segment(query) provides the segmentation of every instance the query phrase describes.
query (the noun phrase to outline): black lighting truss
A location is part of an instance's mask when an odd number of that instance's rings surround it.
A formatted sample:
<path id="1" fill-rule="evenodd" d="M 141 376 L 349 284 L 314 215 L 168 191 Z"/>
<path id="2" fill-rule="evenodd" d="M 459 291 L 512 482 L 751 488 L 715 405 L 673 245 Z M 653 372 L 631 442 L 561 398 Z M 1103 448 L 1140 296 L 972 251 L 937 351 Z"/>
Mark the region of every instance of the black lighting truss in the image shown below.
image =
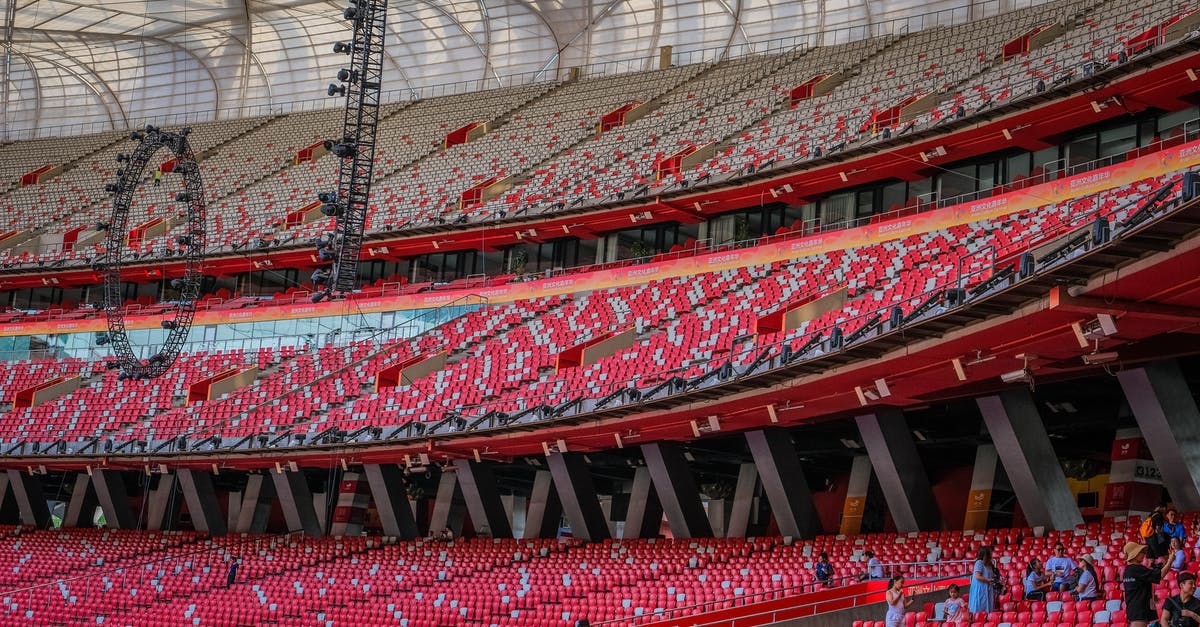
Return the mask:
<path id="1" fill-rule="evenodd" d="M 169 370 L 179 356 L 192 324 L 199 295 L 206 238 L 206 204 L 202 177 L 187 136 L 190 130 L 185 128 L 178 133 L 166 132 L 148 125 L 145 130 L 132 133 L 130 138 L 140 143 L 130 155 L 118 155 L 117 160 L 121 165 L 117 182 L 106 187 L 114 195 L 112 215 L 108 224 L 105 248 L 96 268 L 104 275 L 104 305 L 108 326 L 108 341 L 112 346 L 123 376 L 140 379 L 157 377 Z M 181 292 L 172 318 L 164 318 L 161 326 L 169 332 L 160 351 L 145 360 L 137 356 L 130 345 L 126 329 L 122 304 L 121 278 L 131 202 L 134 194 L 143 180 L 143 171 L 154 155 L 165 146 L 175 158 L 174 172 L 181 174 L 185 186 L 175 196 L 174 201 L 187 204 L 187 228 L 185 234 L 175 238 L 185 257 L 184 275 L 172 283 Z"/>
<path id="2" fill-rule="evenodd" d="M 330 291 L 340 293 L 350 292 L 357 288 L 358 268 L 370 198 L 381 88 L 387 0 L 351 0 L 351 5 L 343 15 L 353 23 L 353 39 L 350 44 L 338 43 L 334 52 L 349 53 L 351 61 L 349 68 L 339 71 L 338 78 L 345 86 L 330 85 L 329 95 L 346 93 L 342 137 L 333 142 L 332 150 L 340 159 L 338 186 L 333 214 L 336 218 L 334 271 L 330 281 Z"/>

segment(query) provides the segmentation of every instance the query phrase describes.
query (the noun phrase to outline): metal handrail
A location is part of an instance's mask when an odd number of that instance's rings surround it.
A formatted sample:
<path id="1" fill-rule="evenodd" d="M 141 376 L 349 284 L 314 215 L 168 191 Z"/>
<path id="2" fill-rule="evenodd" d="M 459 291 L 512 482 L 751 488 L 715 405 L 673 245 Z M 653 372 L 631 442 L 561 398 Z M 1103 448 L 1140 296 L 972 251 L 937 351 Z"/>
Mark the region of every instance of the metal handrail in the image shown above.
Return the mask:
<path id="1" fill-rule="evenodd" d="M 666 619 L 670 620 L 674 614 L 689 615 L 717 610 L 713 606 L 732 603 L 737 607 L 743 607 L 755 603 L 782 599 L 791 594 L 805 594 L 838 587 L 815 581 L 809 583 L 779 588 L 761 592 L 734 596 L 712 601 L 665 609 L 660 612 L 652 612 L 638 616 L 634 615 L 592 623 L 593 627 L 618 624 L 629 625 L 636 625 L 644 619 L 651 619 L 655 622 Z M 884 564 L 893 573 L 899 572 L 902 568 L 909 569 L 925 566 L 947 566 L 972 564 L 973 560 L 950 560 L 939 562 L 908 562 Z M 960 574 L 942 575 L 932 578 L 919 578 L 920 585 L 928 585 L 928 583 L 960 578 L 970 573 L 969 568 Z M 849 575 L 837 579 L 838 585 L 871 581 L 859 575 Z M 830 599 L 817 601 L 772 611 L 787 611 L 829 603 Z M 835 600 L 853 599 L 878 595 L 880 591 L 870 591 L 854 595 L 839 597 Z M 764 614 L 752 614 L 751 616 L 759 616 Z"/>

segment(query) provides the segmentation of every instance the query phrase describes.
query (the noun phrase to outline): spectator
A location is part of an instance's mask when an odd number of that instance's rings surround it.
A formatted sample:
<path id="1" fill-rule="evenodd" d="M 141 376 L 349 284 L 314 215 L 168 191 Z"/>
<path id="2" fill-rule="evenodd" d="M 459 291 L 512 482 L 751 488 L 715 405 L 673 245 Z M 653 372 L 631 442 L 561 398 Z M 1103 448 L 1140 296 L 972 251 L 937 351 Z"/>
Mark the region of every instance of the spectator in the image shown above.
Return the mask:
<path id="1" fill-rule="evenodd" d="M 1186 540 L 1187 534 L 1185 526 L 1180 519 L 1179 512 L 1172 508 L 1166 511 L 1165 518 L 1161 531 L 1168 541 L 1176 538 L 1182 541 Z"/>
<path id="2" fill-rule="evenodd" d="M 227 587 L 231 587 L 236 582 L 237 572 L 241 562 L 240 557 L 235 557 L 228 568 L 227 577 Z"/>
<path id="3" fill-rule="evenodd" d="M 1185 571 L 1178 576 L 1179 594 L 1168 598 L 1162 604 L 1159 620 L 1162 627 L 1200 627 L 1200 601 L 1195 597 L 1196 585 L 1196 575 Z"/>
<path id="4" fill-rule="evenodd" d="M 1094 567 L 1094 557 L 1088 553 L 1080 557 L 1081 570 L 1077 584 L 1072 593 L 1078 601 L 1088 601 L 1097 599 L 1097 591 L 1099 587 L 1099 580 Z"/>
<path id="5" fill-rule="evenodd" d="M 943 604 L 945 616 L 944 624 L 953 625 L 966 625 L 969 620 L 969 613 L 966 601 L 961 596 L 961 591 L 959 585 L 955 584 L 950 584 L 947 589 L 948 593 L 948 598 Z"/>
<path id="6" fill-rule="evenodd" d="M 1049 559 L 1045 562 L 1045 567 L 1046 571 L 1053 574 L 1053 581 L 1051 589 L 1054 591 L 1067 591 L 1070 587 L 1066 580 L 1076 568 L 1075 562 L 1070 558 L 1065 555 L 1065 546 L 1059 541 L 1054 547 L 1054 556 Z"/>
<path id="7" fill-rule="evenodd" d="M 903 589 L 904 577 L 899 575 L 891 577 L 889 588 L 886 592 L 887 612 L 885 618 L 885 627 L 903 627 L 905 623 L 904 616 L 907 609 L 913 602 L 912 598 L 907 598 Z"/>
<path id="8" fill-rule="evenodd" d="M 819 554 L 819 559 L 815 566 L 815 573 L 816 579 L 827 587 L 831 587 L 834 570 L 825 551 Z"/>
<path id="9" fill-rule="evenodd" d="M 971 585 L 969 591 L 969 609 L 972 614 L 979 612 L 994 612 L 994 594 L 993 579 L 996 573 L 995 565 L 992 560 L 992 551 L 990 547 L 981 547 L 977 554 L 977 559 L 974 564 Z"/>
<path id="10" fill-rule="evenodd" d="M 1166 536 L 1162 532 L 1164 521 L 1164 511 L 1161 506 L 1156 508 L 1142 524 L 1140 531 L 1142 537 L 1145 542 L 1148 555 L 1151 559 L 1157 559 L 1166 555 L 1168 545 Z"/>
<path id="11" fill-rule="evenodd" d="M 884 579 L 883 565 L 876 557 L 872 551 L 864 551 L 864 556 L 868 558 L 867 569 L 864 579 Z"/>
<path id="12" fill-rule="evenodd" d="M 1051 589 L 1052 585 L 1043 569 L 1042 565 L 1037 558 L 1033 558 L 1028 563 L 1025 576 L 1023 581 L 1024 587 L 1024 599 L 1034 601 L 1044 601 L 1046 597 L 1046 592 Z"/>
<path id="13" fill-rule="evenodd" d="M 1172 537 L 1170 541 L 1168 556 L 1171 566 L 1171 570 L 1178 573 L 1185 569 L 1187 562 L 1187 554 L 1183 544 L 1183 540 L 1177 537 Z"/>
<path id="14" fill-rule="evenodd" d="M 1156 618 L 1151 603 L 1154 585 L 1159 583 L 1169 570 L 1169 562 L 1164 562 L 1157 570 L 1145 566 L 1148 553 L 1147 546 L 1129 541 L 1123 549 L 1126 565 L 1122 576 L 1126 607 L 1129 627 L 1145 627 Z"/>

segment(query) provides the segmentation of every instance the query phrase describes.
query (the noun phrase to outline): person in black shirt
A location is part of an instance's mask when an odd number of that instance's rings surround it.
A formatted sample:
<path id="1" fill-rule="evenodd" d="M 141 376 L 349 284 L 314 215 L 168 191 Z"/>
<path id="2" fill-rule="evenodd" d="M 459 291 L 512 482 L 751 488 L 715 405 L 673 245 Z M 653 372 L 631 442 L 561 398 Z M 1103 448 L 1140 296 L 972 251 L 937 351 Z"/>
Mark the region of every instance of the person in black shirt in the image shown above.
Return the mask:
<path id="1" fill-rule="evenodd" d="M 1177 577 L 1180 593 L 1165 600 L 1161 608 L 1160 623 L 1163 627 L 1200 627 L 1200 599 L 1195 598 L 1196 584 L 1196 575 L 1188 572 L 1181 572 Z"/>
<path id="2" fill-rule="evenodd" d="M 1157 569 L 1150 569 L 1142 563 L 1146 560 L 1146 546 L 1135 542 L 1128 542 L 1122 550 L 1127 564 L 1122 576 L 1129 627 L 1145 627 L 1157 618 L 1152 607 L 1153 586 L 1161 581 L 1170 568 L 1169 562 L 1165 562 Z"/>
<path id="3" fill-rule="evenodd" d="M 235 557 L 229 566 L 227 574 L 227 587 L 231 587 L 236 582 L 237 572 L 241 562 L 240 557 Z"/>

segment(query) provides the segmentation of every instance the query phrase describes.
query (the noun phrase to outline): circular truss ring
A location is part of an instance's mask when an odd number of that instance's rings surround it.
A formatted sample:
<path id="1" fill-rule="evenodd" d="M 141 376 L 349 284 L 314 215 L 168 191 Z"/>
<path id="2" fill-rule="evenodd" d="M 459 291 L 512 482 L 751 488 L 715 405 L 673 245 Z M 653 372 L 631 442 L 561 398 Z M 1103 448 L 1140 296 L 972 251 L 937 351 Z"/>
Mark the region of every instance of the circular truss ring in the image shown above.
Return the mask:
<path id="1" fill-rule="evenodd" d="M 206 202 L 200 170 L 187 137 L 191 129 L 184 128 L 177 133 L 167 132 L 148 125 L 145 130 L 132 133 L 130 138 L 139 142 L 132 154 L 117 156 L 120 167 L 117 181 L 106 188 L 113 196 L 112 214 L 108 223 L 105 249 L 98 262 L 98 269 L 104 277 L 104 305 L 108 329 L 108 342 L 112 345 L 121 377 L 139 379 L 155 378 L 168 371 L 179 357 L 192 325 L 199 296 L 206 239 Z M 165 147 L 175 157 L 172 172 L 181 174 L 184 184 L 173 200 L 187 206 L 185 232 L 174 239 L 186 262 L 183 276 L 173 280 L 172 285 L 179 290 L 180 296 L 174 307 L 174 317 L 164 317 L 161 327 L 169 332 L 160 350 L 144 360 L 137 355 L 130 344 L 125 321 L 122 300 L 122 272 L 125 260 L 131 256 L 126 247 L 126 236 L 129 232 L 130 207 L 134 194 L 144 181 L 143 172 L 155 154 Z"/>

